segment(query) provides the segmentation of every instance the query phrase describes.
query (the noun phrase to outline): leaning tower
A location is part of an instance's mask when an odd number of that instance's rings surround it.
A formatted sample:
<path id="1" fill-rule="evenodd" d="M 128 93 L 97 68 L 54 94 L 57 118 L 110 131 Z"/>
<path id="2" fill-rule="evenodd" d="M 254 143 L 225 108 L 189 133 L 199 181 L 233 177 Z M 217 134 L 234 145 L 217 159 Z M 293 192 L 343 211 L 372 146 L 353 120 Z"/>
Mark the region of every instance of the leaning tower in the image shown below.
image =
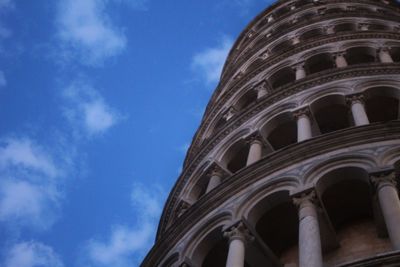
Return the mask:
<path id="1" fill-rule="evenodd" d="M 257 16 L 238 37 L 227 59 L 219 84 L 208 105 L 204 117 L 187 154 L 182 172 L 169 196 L 160 221 L 155 245 L 142 263 L 142 267 L 261 267 L 400 266 L 400 203 L 396 183 L 400 164 L 400 5 L 393 0 L 285 0 L 276 3 Z"/>

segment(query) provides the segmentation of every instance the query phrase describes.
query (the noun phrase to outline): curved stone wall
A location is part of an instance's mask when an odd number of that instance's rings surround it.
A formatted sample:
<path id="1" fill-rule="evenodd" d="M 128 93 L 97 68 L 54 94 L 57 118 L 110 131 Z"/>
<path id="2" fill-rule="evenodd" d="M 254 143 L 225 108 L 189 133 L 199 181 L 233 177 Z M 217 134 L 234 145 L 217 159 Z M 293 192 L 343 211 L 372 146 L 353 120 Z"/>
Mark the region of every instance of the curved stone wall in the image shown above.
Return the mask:
<path id="1" fill-rule="evenodd" d="M 397 1 L 381 0 L 298 0 L 294 1 L 280 1 L 264 11 L 251 22 L 235 43 L 225 64 L 220 83 L 213 95 L 185 160 L 183 171 L 170 194 L 161 217 L 156 243 L 141 266 L 190 266 L 194 267 L 251 266 L 321 267 L 326 266 L 377 266 L 399 262 L 400 236 L 400 203 L 396 185 L 400 154 L 400 11 Z"/>

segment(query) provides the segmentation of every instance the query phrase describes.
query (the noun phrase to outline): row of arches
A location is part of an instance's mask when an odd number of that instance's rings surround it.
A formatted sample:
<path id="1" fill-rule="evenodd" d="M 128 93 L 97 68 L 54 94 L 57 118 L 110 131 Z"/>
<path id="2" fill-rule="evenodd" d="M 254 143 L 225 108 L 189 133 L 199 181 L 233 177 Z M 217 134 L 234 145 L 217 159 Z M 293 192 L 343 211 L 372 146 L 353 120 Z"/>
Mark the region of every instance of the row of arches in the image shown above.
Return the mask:
<path id="1" fill-rule="evenodd" d="M 260 158 L 271 152 L 276 151 L 302 140 L 298 140 L 305 134 L 308 135 L 306 139 L 320 135 L 325 134 L 354 126 L 377 122 L 384 122 L 399 119 L 399 108 L 400 92 L 398 89 L 390 87 L 375 87 L 367 90 L 362 94 L 352 95 L 347 96 L 338 94 L 332 94 L 321 97 L 313 101 L 305 108 L 292 111 L 285 111 L 275 116 L 259 128 L 259 132 L 262 145 L 262 154 Z M 245 167 L 248 163 L 248 159 L 252 143 L 248 142 L 243 138 L 232 145 L 223 155 L 221 161 L 226 168 L 233 173 Z"/>
<path id="2" fill-rule="evenodd" d="M 299 248 L 309 241 L 303 239 L 299 232 L 305 229 L 301 227 L 302 207 L 299 202 L 310 200 L 316 211 L 315 215 L 319 225 L 319 229 L 317 235 L 320 240 L 321 252 L 323 260 L 323 266 L 336 266 L 341 263 L 400 248 L 396 238 L 391 229 L 391 225 L 395 219 L 385 213 L 385 205 L 384 200 L 380 198 L 382 185 L 388 181 L 392 192 L 396 192 L 394 198 L 385 203 L 398 207 L 399 201 L 395 185 L 394 178 L 398 168 L 376 172 L 370 170 L 368 164 L 360 162 L 332 168 L 322 173 L 315 181 L 315 187 L 299 192 L 295 192 L 298 185 L 288 181 L 280 181 L 281 186 L 266 184 L 250 194 L 237 205 L 235 218 L 242 218 L 248 233 L 254 237 L 246 247 L 246 252 L 250 255 L 244 258 L 244 266 L 252 267 L 265 266 L 313 266 L 299 263 L 300 254 L 305 252 Z M 229 236 L 223 233 L 230 230 L 229 224 L 236 220 L 229 216 L 224 220 L 209 221 L 201 233 L 192 235 L 194 242 L 182 251 L 188 258 L 188 266 L 199 267 L 211 267 L 227 266 L 228 251 L 230 250 Z M 260 262 L 253 262 L 251 257 L 256 257 Z"/>
<path id="3" fill-rule="evenodd" d="M 389 9 L 379 8 L 375 5 L 359 4 L 351 4 L 351 5 L 340 3 L 322 6 L 317 6 L 313 8 L 299 12 L 295 15 L 278 23 L 268 24 L 272 26 L 265 28 L 256 25 L 248 34 L 248 38 L 241 45 L 241 51 L 246 51 L 250 48 L 259 50 L 260 45 L 264 46 L 268 42 L 268 38 L 275 35 L 275 33 L 283 36 L 283 41 L 275 42 L 269 49 L 271 53 L 277 53 L 288 49 L 294 45 L 303 41 L 326 35 L 349 31 L 368 30 L 397 31 L 398 23 L 389 21 L 371 20 L 362 22 L 358 19 L 351 18 L 345 19 L 335 20 L 328 22 L 324 22 L 322 27 L 320 22 L 311 26 L 309 22 L 306 27 L 301 28 L 290 34 L 289 34 L 281 35 L 293 26 L 301 22 L 315 20 L 316 17 L 339 14 L 347 14 L 345 12 L 373 14 L 371 15 L 381 14 L 389 16 L 397 16 L 396 11 Z M 270 15 L 258 24 L 265 26 L 267 22 L 275 22 L 274 15 Z M 236 56 L 235 62 L 240 61 L 243 53 Z M 262 32 L 257 38 L 254 38 L 256 32 Z M 285 36 L 292 36 L 292 38 L 288 38 Z"/>
<path id="4" fill-rule="evenodd" d="M 209 174 L 213 171 L 202 172 L 196 180 L 195 186 L 191 189 L 188 200 L 193 203 L 219 185 L 223 179 L 256 162 L 266 156 L 298 142 L 304 141 L 308 139 L 350 127 L 379 122 L 386 122 L 400 119 L 400 89 L 392 86 L 372 86 L 359 93 L 346 95 L 338 92 L 328 92 L 324 95 L 320 95 L 304 100 L 309 105 L 294 109 L 290 105 L 276 108 L 276 115 L 265 120 L 261 118 L 255 123 L 257 130 L 251 134 L 246 131 L 240 132 L 232 138 L 226 141 L 226 145 L 222 145 L 219 152 L 214 155 L 218 162 L 218 174 L 216 178 Z"/>
<path id="5" fill-rule="evenodd" d="M 232 118 L 241 111 L 254 104 L 261 98 L 270 93 L 273 92 L 286 85 L 305 78 L 308 76 L 332 69 L 363 64 L 369 64 L 377 62 L 386 63 L 400 62 L 400 47 L 398 46 L 376 48 L 368 46 L 357 46 L 344 49 L 338 52 L 334 52 L 324 49 L 326 51 L 310 55 L 300 60 L 301 63 L 297 63 L 290 66 L 284 66 L 268 76 L 262 83 L 251 87 L 234 102 L 231 107 L 219 116 L 211 127 L 211 128 L 205 136 L 207 138 L 220 129 Z"/>

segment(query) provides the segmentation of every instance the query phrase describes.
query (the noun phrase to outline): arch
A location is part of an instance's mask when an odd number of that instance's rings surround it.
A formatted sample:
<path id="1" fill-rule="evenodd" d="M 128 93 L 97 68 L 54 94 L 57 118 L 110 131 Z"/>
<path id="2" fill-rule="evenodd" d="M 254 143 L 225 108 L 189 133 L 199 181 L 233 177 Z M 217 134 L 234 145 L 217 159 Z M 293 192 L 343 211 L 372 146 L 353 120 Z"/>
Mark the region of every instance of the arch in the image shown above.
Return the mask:
<path id="1" fill-rule="evenodd" d="M 234 173 L 245 167 L 246 167 L 246 163 L 248 155 L 249 150 L 249 146 L 245 140 L 241 139 L 232 145 L 224 154 L 221 161 L 222 165 L 227 168 L 230 172 Z"/>
<path id="2" fill-rule="evenodd" d="M 330 95 L 323 97 L 316 100 L 310 104 L 310 108 L 319 128 L 320 133 L 323 134 L 350 127 L 351 125 L 351 119 L 350 115 L 349 108 L 346 103 L 344 96 L 340 95 Z"/>
<path id="3" fill-rule="evenodd" d="M 352 32 L 357 30 L 357 27 L 355 23 L 351 22 L 344 22 L 346 23 L 341 23 L 334 26 L 334 31 L 335 33 L 344 32 Z"/>
<path id="4" fill-rule="evenodd" d="M 309 75 L 310 74 L 317 73 L 328 69 L 332 69 L 336 67 L 335 66 L 334 62 L 330 53 L 320 53 L 322 54 L 317 54 L 313 56 L 312 56 L 306 60 L 305 65 L 306 68 Z"/>
<path id="5" fill-rule="evenodd" d="M 226 258 L 228 246 L 227 241 L 222 234 L 222 230 L 224 226 L 230 223 L 232 217 L 230 212 L 224 212 L 207 220 L 195 234 L 187 240 L 193 240 L 186 247 L 183 251 L 183 255 L 187 255 L 191 260 L 195 266 L 208 267 L 221 267 L 225 266 L 224 261 Z M 207 265 L 207 262 L 213 257 L 217 257 L 214 261 L 215 265 Z M 215 253 L 216 251 L 221 253 Z"/>
<path id="6" fill-rule="evenodd" d="M 399 111 L 400 107 L 399 103 L 400 95 L 400 90 L 396 88 L 383 86 L 381 87 L 376 87 L 370 88 L 364 91 L 365 101 L 365 108 L 370 122 L 383 122 L 393 120 L 397 120 L 399 117 Z"/>
<path id="7" fill-rule="evenodd" d="M 252 89 L 250 89 L 239 98 L 234 105 L 235 110 L 240 111 L 255 103 L 257 99 L 257 94 L 256 90 Z"/>
<path id="8" fill-rule="evenodd" d="M 309 40 L 324 36 L 325 36 L 325 33 L 322 28 L 316 28 L 307 31 L 300 36 L 300 40 Z"/>
<path id="9" fill-rule="evenodd" d="M 262 240 L 280 260 L 283 265 L 297 263 L 298 253 L 297 255 L 298 233 L 298 216 L 297 209 L 294 205 L 291 199 L 289 190 L 281 188 L 273 192 L 266 194 L 259 198 L 249 210 L 247 216 L 248 221 L 254 228 Z"/>
<path id="10" fill-rule="evenodd" d="M 322 160 L 317 164 L 312 166 L 306 171 L 304 173 L 302 177 L 305 186 L 311 186 L 317 183 L 320 178 L 326 174 L 334 170 L 339 168 L 352 167 L 363 169 L 366 171 L 377 168 L 378 166 L 377 162 L 374 157 L 368 154 L 362 153 L 353 153 L 350 155 L 341 155 L 331 158 L 328 160 Z"/>
<path id="11" fill-rule="evenodd" d="M 374 48 L 363 46 L 365 47 L 353 47 L 346 50 L 346 54 L 345 56 L 348 64 L 351 65 L 359 64 L 372 63 L 376 61 L 376 49 Z"/>
<path id="12" fill-rule="evenodd" d="M 336 168 L 325 174 L 318 180 L 315 187 L 321 203 L 332 225 L 336 232 L 336 236 L 340 244 L 337 249 L 324 252 L 324 257 L 326 265 L 336 265 L 345 262 L 354 257 L 355 252 L 360 257 L 366 257 L 372 254 L 380 253 L 386 251 L 390 245 L 387 238 L 383 239 L 377 236 L 379 230 L 374 218 L 374 207 L 372 189 L 369 179 L 369 174 L 364 168 L 348 166 Z M 366 242 L 369 246 L 365 246 Z"/>
<path id="13" fill-rule="evenodd" d="M 285 112 L 275 116 L 264 124 L 264 125 L 260 127 L 260 132 L 262 136 L 266 139 L 271 146 L 273 150 L 277 150 L 289 145 L 297 142 L 297 125 L 296 121 L 291 112 Z"/>
<path id="14" fill-rule="evenodd" d="M 380 155 L 379 160 L 380 166 L 385 167 L 394 166 L 400 159 L 400 145 L 395 145 L 395 147 L 387 150 Z"/>
<path id="15" fill-rule="evenodd" d="M 295 74 L 294 70 L 290 67 L 285 67 L 281 69 L 280 69 L 271 75 L 268 79 L 273 89 L 277 89 L 278 88 L 294 81 L 295 81 Z"/>

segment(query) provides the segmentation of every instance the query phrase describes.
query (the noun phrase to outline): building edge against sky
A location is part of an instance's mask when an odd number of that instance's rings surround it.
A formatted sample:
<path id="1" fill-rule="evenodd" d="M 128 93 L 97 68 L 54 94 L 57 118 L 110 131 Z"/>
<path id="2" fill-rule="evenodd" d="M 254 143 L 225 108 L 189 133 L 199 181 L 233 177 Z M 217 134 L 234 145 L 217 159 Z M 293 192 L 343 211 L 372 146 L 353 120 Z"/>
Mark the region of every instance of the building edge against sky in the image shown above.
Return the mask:
<path id="1" fill-rule="evenodd" d="M 145 267 L 210 266 L 251 266 L 321 267 L 326 266 L 394 266 L 400 263 L 400 208 L 397 183 L 400 154 L 400 104 L 400 5 L 393 0 L 294 0 L 279 1 L 261 13 L 249 24 L 236 41 L 226 61 L 220 82 L 209 103 L 200 126 L 187 153 L 182 172 L 170 194 L 161 217 L 155 244 L 141 265 Z"/>

